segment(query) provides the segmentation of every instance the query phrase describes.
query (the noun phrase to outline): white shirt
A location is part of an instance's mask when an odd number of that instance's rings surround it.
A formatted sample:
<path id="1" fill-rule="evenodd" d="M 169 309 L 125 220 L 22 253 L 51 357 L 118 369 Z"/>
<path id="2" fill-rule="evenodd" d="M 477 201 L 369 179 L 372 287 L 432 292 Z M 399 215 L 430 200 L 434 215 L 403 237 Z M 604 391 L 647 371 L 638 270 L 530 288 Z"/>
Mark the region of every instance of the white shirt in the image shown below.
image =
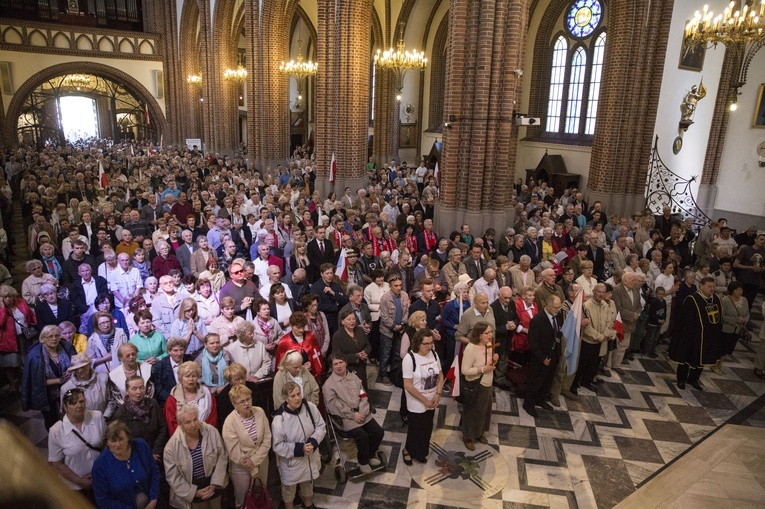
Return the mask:
<path id="1" fill-rule="evenodd" d="M 84 279 L 81 283 L 84 291 L 86 304 L 90 307 L 93 306 L 95 299 L 97 296 L 97 291 L 95 279 L 92 276 L 90 282 L 85 282 Z"/>
<path id="2" fill-rule="evenodd" d="M 254 262 L 255 273 L 258 277 L 260 282 L 268 281 L 267 268 L 268 270 L 268 260 L 264 260 L 259 256 Z M 261 282 L 261 287 L 264 285 Z"/>
<path id="3" fill-rule="evenodd" d="M 486 282 L 485 278 L 481 277 L 482 278 L 477 279 L 473 286 L 476 293 L 481 293 L 487 295 L 489 299 L 489 304 L 493 303 L 498 298 L 499 290 L 498 284 L 495 279 L 490 285 Z"/>
<path id="4" fill-rule="evenodd" d="M 99 451 L 94 451 L 86 446 L 75 434 L 76 432 L 89 443 L 96 448 L 102 446 L 105 429 L 105 421 L 101 412 L 94 410 L 86 410 L 82 426 L 82 431 L 77 430 L 67 416 L 53 425 L 49 431 L 48 442 L 48 461 L 53 462 L 63 461 L 77 476 L 84 476 L 91 473 L 93 464 L 99 455 Z M 81 487 L 61 477 L 62 481 L 73 490 L 81 490 Z"/>
<path id="5" fill-rule="evenodd" d="M 134 293 L 138 288 L 142 288 L 143 284 L 138 269 L 134 267 L 130 267 L 126 272 L 121 266 L 109 274 L 107 281 L 109 286 L 109 290 L 113 292 L 118 291 L 124 297 Z M 122 308 L 128 304 L 128 298 L 124 302 L 120 302 L 115 298 L 115 306 Z"/>
<path id="6" fill-rule="evenodd" d="M 431 351 L 426 358 L 416 353 L 413 354 L 416 361 L 416 367 L 413 368 L 412 357 L 407 353 L 402 360 L 403 379 L 411 379 L 415 390 L 419 392 L 427 399 L 432 401 L 436 396 L 438 388 L 438 374 L 441 370 L 440 363 L 436 361 L 435 357 Z M 424 413 L 426 409 L 423 403 L 408 394 L 406 396 L 407 407 L 409 412 L 418 413 Z"/>

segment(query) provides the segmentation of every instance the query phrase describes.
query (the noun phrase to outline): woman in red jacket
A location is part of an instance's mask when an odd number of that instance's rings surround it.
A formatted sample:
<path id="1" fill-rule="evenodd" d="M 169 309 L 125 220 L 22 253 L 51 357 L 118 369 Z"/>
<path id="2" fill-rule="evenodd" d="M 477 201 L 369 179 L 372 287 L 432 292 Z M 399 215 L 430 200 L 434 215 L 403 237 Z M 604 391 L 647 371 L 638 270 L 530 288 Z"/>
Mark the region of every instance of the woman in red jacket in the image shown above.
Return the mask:
<path id="1" fill-rule="evenodd" d="M 313 376 L 317 376 L 323 372 L 324 362 L 318 343 L 313 332 L 304 330 L 308 322 L 305 313 L 298 311 L 290 315 L 289 322 L 291 330 L 279 340 L 275 360 L 278 366 L 282 358 L 288 351 L 293 350 L 301 353 L 303 357 L 303 363 Z"/>
<path id="2" fill-rule="evenodd" d="M 525 360 L 530 350 L 528 343 L 528 330 L 531 320 L 538 312 L 534 297 L 534 289 L 531 287 L 526 287 L 521 290 L 520 295 L 515 304 L 518 318 L 518 325 L 512 339 L 512 350 L 514 354 L 515 360 L 521 364 L 525 364 Z"/>
<path id="3" fill-rule="evenodd" d="M 22 332 L 22 327 L 33 327 L 36 323 L 36 318 L 34 312 L 28 305 L 25 300 L 19 297 L 17 292 L 13 287 L 3 284 L 0 288 L 0 366 L 13 391 L 18 388 L 19 380 L 19 372 L 22 356 L 26 357 L 26 350 L 30 346 Z"/>

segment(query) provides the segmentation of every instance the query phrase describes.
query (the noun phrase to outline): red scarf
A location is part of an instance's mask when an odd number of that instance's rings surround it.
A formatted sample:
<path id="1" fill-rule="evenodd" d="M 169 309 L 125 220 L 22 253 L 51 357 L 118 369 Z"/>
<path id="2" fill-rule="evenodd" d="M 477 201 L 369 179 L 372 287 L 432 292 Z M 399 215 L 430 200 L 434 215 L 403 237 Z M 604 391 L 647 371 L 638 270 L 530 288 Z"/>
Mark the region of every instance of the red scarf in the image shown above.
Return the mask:
<path id="1" fill-rule="evenodd" d="M 426 230 L 425 229 L 423 233 L 425 247 L 425 251 L 428 253 L 432 252 L 437 242 L 437 238 L 434 232 Z"/>
<path id="2" fill-rule="evenodd" d="M 379 257 L 381 252 L 388 249 L 388 244 L 386 239 L 382 238 L 378 239 L 373 236 L 371 240 L 373 248 L 373 255 Z"/>
<path id="3" fill-rule="evenodd" d="M 411 253 L 416 253 L 417 251 L 417 240 L 415 236 L 411 234 L 406 234 L 405 236 L 406 246 L 407 250 Z"/>
<path id="4" fill-rule="evenodd" d="M 367 237 L 369 240 L 374 242 L 374 238 L 372 230 L 374 229 L 370 226 L 368 226 L 367 231 Z"/>

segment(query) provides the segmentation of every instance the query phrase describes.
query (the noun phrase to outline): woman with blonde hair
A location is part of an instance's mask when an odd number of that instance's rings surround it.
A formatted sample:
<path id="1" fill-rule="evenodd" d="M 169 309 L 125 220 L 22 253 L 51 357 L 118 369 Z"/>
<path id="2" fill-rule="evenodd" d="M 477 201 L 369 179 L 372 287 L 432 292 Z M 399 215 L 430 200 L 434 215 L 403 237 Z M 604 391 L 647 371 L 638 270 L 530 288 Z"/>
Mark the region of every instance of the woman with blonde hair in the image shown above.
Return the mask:
<path id="1" fill-rule="evenodd" d="M 214 427 L 217 426 L 217 418 L 216 401 L 211 392 L 207 387 L 198 382 L 201 375 L 201 366 L 193 361 L 183 362 L 177 369 L 179 383 L 172 389 L 164 407 L 164 413 L 168 428 L 168 434 L 172 436 L 179 424 L 176 418 L 176 412 L 179 406 L 195 406 L 199 411 L 199 419 Z"/>
<path id="2" fill-rule="evenodd" d="M 263 485 L 267 487 L 267 482 L 269 466 L 268 456 L 271 445 L 271 432 L 265 412 L 257 406 L 253 406 L 252 391 L 244 385 L 239 385 L 232 388 L 229 393 L 229 398 L 235 409 L 226 419 L 223 425 L 222 437 L 229 454 L 229 469 L 230 477 L 234 487 L 236 506 L 241 508 L 245 496 L 254 478 L 258 478 Z"/>
<path id="3" fill-rule="evenodd" d="M 279 407 L 284 401 L 282 394 L 282 389 L 287 382 L 294 382 L 300 386 L 303 398 L 317 405 L 319 404 L 319 386 L 316 380 L 304 363 L 302 353 L 296 350 L 292 350 L 285 353 L 281 360 L 273 382 L 273 395 L 274 407 Z"/>
<path id="4" fill-rule="evenodd" d="M 179 308 L 177 318 L 172 322 L 170 336 L 182 338 L 186 343 L 186 351 L 184 357 L 191 360 L 195 359 L 204 347 L 204 338 L 208 331 L 204 318 L 200 317 L 197 310 L 197 303 L 194 298 L 188 297 L 183 299 Z"/>

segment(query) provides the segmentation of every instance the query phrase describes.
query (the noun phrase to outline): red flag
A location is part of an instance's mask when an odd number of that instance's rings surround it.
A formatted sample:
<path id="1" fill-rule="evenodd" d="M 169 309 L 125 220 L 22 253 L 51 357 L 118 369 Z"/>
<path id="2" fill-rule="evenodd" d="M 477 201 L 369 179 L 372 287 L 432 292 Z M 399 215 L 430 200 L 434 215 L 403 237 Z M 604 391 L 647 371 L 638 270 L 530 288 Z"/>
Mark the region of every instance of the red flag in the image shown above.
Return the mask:
<path id="1" fill-rule="evenodd" d="M 620 312 L 619 312 L 613 324 L 613 328 L 617 333 L 617 338 L 621 343 L 624 339 L 624 330 L 623 323 L 621 317 Z"/>
<path id="2" fill-rule="evenodd" d="M 333 151 L 332 155 L 330 168 L 329 179 L 330 183 L 334 184 L 335 183 L 336 173 L 337 162 L 336 161 L 335 153 Z"/>

